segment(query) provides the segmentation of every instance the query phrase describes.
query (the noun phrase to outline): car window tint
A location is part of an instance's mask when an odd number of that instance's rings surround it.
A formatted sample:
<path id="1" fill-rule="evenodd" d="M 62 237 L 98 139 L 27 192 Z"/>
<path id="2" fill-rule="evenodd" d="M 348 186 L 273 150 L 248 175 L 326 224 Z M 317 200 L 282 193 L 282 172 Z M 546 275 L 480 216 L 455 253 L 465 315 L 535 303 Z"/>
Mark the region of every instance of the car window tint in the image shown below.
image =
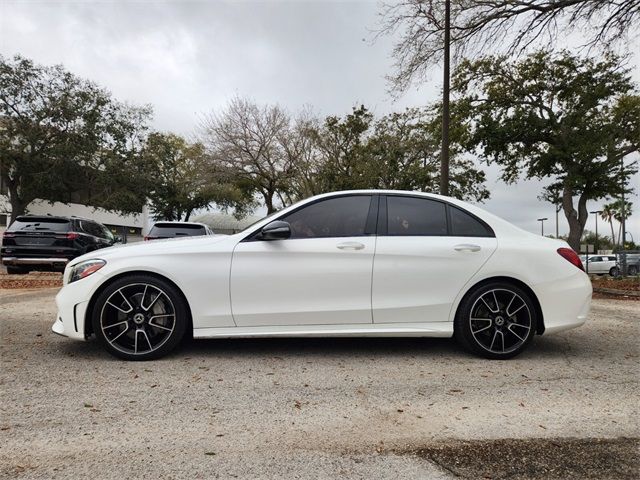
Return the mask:
<path id="1" fill-rule="evenodd" d="M 483 223 L 466 212 L 456 207 L 450 206 L 451 235 L 456 236 L 471 236 L 480 237 L 493 236 Z"/>
<path id="2" fill-rule="evenodd" d="M 149 233 L 150 236 L 162 236 L 166 237 L 181 236 L 196 236 L 205 235 L 205 230 L 204 226 L 198 225 L 164 223 L 156 223 Z"/>
<path id="3" fill-rule="evenodd" d="M 100 225 L 101 230 L 102 232 L 101 236 L 106 239 L 111 241 L 115 238 L 113 234 L 108 228 L 103 225 Z"/>
<path id="4" fill-rule="evenodd" d="M 83 220 L 81 223 L 82 230 L 86 233 L 93 236 L 99 237 L 101 236 L 101 232 L 100 230 L 95 223 L 89 221 Z"/>
<path id="5" fill-rule="evenodd" d="M 20 217 L 15 220 L 7 230 L 7 231 L 11 232 L 24 231 L 28 232 L 43 231 L 66 232 L 70 230 L 70 225 L 69 220 L 63 219 L 52 219 L 32 217 L 32 218 Z"/>
<path id="6" fill-rule="evenodd" d="M 404 235 L 443 236 L 447 234 L 446 208 L 444 203 L 428 199 L 411 197 L 389 196 L 387 199 L 388 235 Z"/>
<path id="7" fill-rule="evenodd" d="M 367 218 L 372 197 L 365 195 L 333 198 L 319 201 L 312 204 L 283 217 L 281 220 L 287 221 L 291 226 L 292 233 L 291 238 L 318 238 L 337 237 L 360 236 L 364 235 Z"/>

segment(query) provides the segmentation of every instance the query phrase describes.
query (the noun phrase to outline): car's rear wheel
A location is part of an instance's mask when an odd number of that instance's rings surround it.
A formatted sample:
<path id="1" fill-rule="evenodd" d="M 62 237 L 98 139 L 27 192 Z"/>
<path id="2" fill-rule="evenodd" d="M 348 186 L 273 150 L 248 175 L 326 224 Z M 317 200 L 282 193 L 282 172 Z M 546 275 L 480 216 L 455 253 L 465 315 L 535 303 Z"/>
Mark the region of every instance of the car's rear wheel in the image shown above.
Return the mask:
<path id="1" fill-rule="evenodd" d="M 517 286 L 503 282 L 493 282 L 479 287 L 468 293 L 462 301 L 456 315 L 454 329 L 456 338 L 464 348 L 473 353 L 491 359 L 507 359 L 516 356 L 526 348 L 535 334 L 538 320 L 534 304 L 529 294 Z"/>
<path id="2" fill-rule="evenodd" d="M 628 269 L 628 273 L 630 276 L 634 276 L 638 274 L 638 267 L 636 266 L 629 266 Z"/>
<path id="3" fill-rule="evenodd" d="M 183 338 L 188 324 L 188 309 L 181 295 L 173 285 L 162 279 L 145 275 L 132 275 L 117 280 L 108 286 L 97 298 L 92 314 L 92 326 L 96 336 L 108 352 L 120 358 L 131 360 L 148 360 L 162 357 L 174 349 Z"/>
<path id="4" fill-rule="evenodd" d="M 7 266 L 7 273 L 10 274 L 25 274 L 29 273 L 29 270 L 23 267 L 13 266 Z"/>

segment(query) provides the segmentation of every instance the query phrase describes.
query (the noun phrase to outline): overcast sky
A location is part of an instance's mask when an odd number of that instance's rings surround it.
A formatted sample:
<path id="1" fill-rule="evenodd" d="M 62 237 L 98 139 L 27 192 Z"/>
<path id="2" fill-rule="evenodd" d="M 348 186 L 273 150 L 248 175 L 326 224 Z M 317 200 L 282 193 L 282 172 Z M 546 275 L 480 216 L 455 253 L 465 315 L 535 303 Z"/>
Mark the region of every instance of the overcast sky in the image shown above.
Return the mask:
<path id="1" fill-rule="evenodd" d="M 248 1 L 244 2 L 190 1 L 64 1 L 0 0 L 0 53 L 6 56 L 21 54 L 43 64 L 61 64 L 74 73 L 93 80 L 110 90 L 118 99 L 137 104 L 152 104 L 155 112 L 154 128 L 192 135 L 202 113 L 221 108 L 234 95 L 250 96 L 259 102 L 281 104 L 293 112 L 308 104 L 320 115 L 348 113 L 355 104 L 364 104 L 378 115 L 410 106 L 420 106 L 437 99 L 441 88 L 441 73 L 436 69 L 420 88 L 415 88 L 395 102 L 388 93 L 384 76 L 392 71 L 391 39 L 385 38 L 373 42 L 373 31 L 378 24 L 376 1 Z M 507 186 L 498 180 L 496 168 L 483 166 L 488 175 L 487 185 L 493 195 L 484 208 L 530 231 L 540 232 L 538 217 L 549 217 L 545 233 L 555 231 L 555 207 L 537 200 L 542 184 L 530 181 Z M 634 212 L 628 227 L 637 242 L 640 238 L 640 216 Z M 560 213 L 560 234 L 568 230 L 566 220 Z M 590 202 L 589 210 L 599 209 L 604 202 Z M 640 209 L 637 192 L 632 199 L 636 212 Z M 639 69 L 634 67 L 634 78 L 640 82 Z M 635 175 L 634 185 L 640 188 L 640 176 Z M 592 215 L 586 228 L 594 230 Z M 606 233 L 608 227 L 601 222 L 599 230 Z M 640 50 L 637 44 L 630 50 Z"/>

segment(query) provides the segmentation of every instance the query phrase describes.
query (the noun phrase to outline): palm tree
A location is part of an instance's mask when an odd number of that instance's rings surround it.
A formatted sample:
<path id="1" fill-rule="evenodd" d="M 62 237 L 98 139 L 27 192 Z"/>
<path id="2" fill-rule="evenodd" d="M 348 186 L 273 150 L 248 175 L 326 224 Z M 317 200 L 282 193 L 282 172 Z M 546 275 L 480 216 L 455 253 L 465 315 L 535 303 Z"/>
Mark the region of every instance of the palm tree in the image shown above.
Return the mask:
<path id="1" fill-rule="evenodd" d="M 632 202 L 619 200 L 616 200 L 613 204 L 613 209 L 614 217 L 619 223 L 618 241 L 624 250 L 624 245 L 625 239 L 621 238 L 622 222 L 623 218 L 627 219 L 631 216 L 632 210 Z"/>
<path id="2" fill-rule="evenodd" d="M 616 239 L 614 231 L 613 222 L 615 215 L 615 210 L 614 203 L 603 205 L 601 213 L 601 218 L 606 221 L 610 224 L 611 232 L 612 236 L 611 239 L 614 246 L 616 245 Z"/>

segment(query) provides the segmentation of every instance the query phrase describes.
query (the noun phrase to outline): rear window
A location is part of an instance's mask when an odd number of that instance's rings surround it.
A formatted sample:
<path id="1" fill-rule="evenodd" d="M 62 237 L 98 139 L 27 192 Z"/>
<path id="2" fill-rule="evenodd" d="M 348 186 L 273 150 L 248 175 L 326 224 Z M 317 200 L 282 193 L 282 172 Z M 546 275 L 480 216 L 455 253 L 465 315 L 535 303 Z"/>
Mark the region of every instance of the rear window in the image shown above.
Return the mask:
<path id="1" fill-rule="evenodd" d="M 26 231 L 43 231 L 66 232 L 70 230 L 70 224 L 69 220 L 63 219 L 55 219 L 44 217 L 45 218 L 34 217 L 28 218 L 22 217 L 18 217 L 15 222 L 6 230 L 11 232 Z"/>
<path id="2" fill-rule="evenodd" d="M 447 234 L 446 208 L 444 203 L 429 199 L 423 198 L 395 196 L 387 196 L 388 222 L 388 235 L 415 236 L 442 236 Z"/>
<path id="3" fill-rule="evenodd" d="M 197 225 L 186 225 L 164 224 L 155 224 L 148 236 L 190 236 L 205 235 L 206 232 L 204 227 Z"/>
<path id="4" fill-rule="evenodd" d="M 488 229 L 483 223 L 469 214 L 455 207 L 450 206 L 451 235 L 456 236 L 485 237 L 494 237 L 493 232 Z"/>

